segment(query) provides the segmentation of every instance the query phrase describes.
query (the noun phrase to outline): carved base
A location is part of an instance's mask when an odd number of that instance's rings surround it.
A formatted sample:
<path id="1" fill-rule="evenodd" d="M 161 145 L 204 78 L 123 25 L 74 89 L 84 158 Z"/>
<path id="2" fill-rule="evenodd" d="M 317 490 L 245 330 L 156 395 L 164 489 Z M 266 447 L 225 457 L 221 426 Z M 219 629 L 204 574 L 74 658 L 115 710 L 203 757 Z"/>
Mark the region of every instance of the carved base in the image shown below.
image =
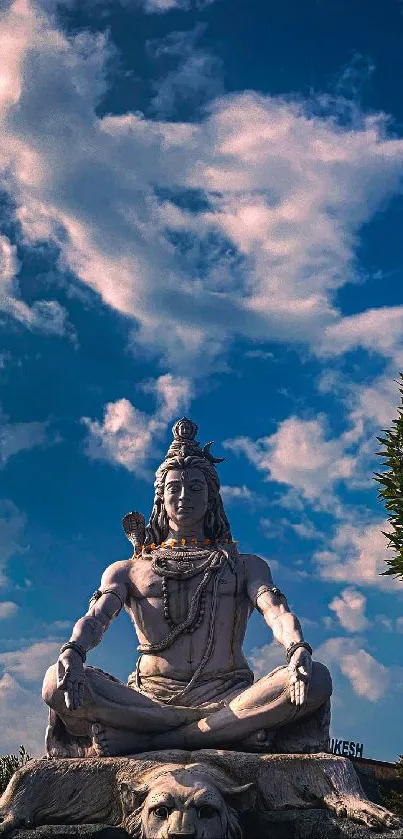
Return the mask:
<path id="1" fill-rule="evenodd" d="M 308 811 L 295 810 L 282 813 L 275 813 L 265 817 L 257 815 L 249 817 L 243 819 L 244 839 L 374 839 L 378 836 L 384 839 L 403 839 L 403 829 L 391 830 L 381 834 L 363 826 L 344 819 L 338 819 L 325 811 L 316 809 Z M 17 830 L 13 835 L 12 839 L 129 839 L 129 834 L 124 829 L 107 825 L 77 825 L 73 826 L 59 825 L 52 825 L 39 827 L 32 830 Z"/>
<path id="2" fill-rule="evenodd" d="M 162 785 L 172 793 L 177 809 L 181 809 L 184 786 L 187 803 L 203 789 L 214 799 L 217 818 L 224 827 L 212 829 L 208 824 L 200 826 L 196 817 L 197 808 L 191 808 L 193 822 L 187 834 L 197 839 L 202 835 L 209 839 L 232 839 L 243 834 L 246 839 L 336 839 L 343 837 L 366 839 L 376 831 L 382 832 L 392 839 L 403 839 L 403 826 L 391 813 L 367 799 L 352 764 L 348 759 L 325 753 L 312 755 L 304 754 L 262 755 L 216 750 L 204 750 L 195 752 L 173 751 L 155 752 L 127 758 L 63 758 L 32 760 L 16 773 L 0 800 L 0 836 L 24 826 L 24 839 L 68 839 L 79 835 L 94 839 L 123 839 L 122 827 L 135 839 L 154 839 L 162 834 L 153 832 L 153 825 L 146 819 L 148 795 L 155 796 Z M 169 817 L 175 817 L 174 807 Z"/>

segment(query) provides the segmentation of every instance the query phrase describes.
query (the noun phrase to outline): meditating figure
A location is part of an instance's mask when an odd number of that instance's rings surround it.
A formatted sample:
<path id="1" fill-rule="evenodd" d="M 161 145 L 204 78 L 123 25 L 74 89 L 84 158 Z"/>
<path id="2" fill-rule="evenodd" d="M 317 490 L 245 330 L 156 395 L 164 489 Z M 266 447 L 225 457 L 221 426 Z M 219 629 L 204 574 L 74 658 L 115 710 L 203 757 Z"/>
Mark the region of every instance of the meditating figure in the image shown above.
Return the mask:
<path id="1" fill-rule="evenodd" d="M 209 444 L 202 448 L 196 440 L 197 426 L 185 417 L 173 426 L 174 440 L 156 474 L 154 507 L 147 527 L 139 513 L 128 514 L 124 520 L 125 529 L 135 548 L 132 558 L 111 564 L 102 575 L 100 587 L 91 598 L 87 614 L 76 622 L 70 640 L 62 646 L 57 663 L 46 672 L 42 696 L 51 709 L 46 738 L 47 754 L 53 756 L 127 755 L 151 750 L 219 748 L 258 751 L 324 751 L 330 718 L 331 675 L 324 665 L 311 659 L 312 650 L 304 638 L 298 618 L 290 612 L 285 595 L 274 584 L 268 564 L 258 556 L 238 552 L 221 500 L 216 464 L 220 461 L 212 456 Z M 129 613 L 139 640 L 137 664 L 126 685 L 101 670 L 84 664 L 87 652 L 99 644 L 105 631 L 123 607 Z M 285 663 L 256 682 L 242 650 L 248 618 L 255 607 L 259 611 L 278 642 L 285 647 Z"/>

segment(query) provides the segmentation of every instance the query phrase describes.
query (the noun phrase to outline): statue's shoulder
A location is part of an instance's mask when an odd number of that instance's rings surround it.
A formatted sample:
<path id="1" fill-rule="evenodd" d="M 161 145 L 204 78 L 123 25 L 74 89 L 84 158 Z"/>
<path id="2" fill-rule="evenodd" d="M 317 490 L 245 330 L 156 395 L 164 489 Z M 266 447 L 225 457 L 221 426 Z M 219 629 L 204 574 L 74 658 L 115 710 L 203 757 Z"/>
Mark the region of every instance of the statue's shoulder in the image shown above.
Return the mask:
<path id="1" fill-rule="evenodd" d="M 250 553 L 244 553 L 238 552 L 238 557 L 244 562 L 258 565 L 261 564 L 267 567 L 268 564 L 265 559 L 256 554 Z"/>
<path id="2" fill-rule="evenodd" d="M 108 566 L 104 571 L 102 575 L 102 581 L 104 585 L 104 581 L 109 584 L 126 582 L 130 577 L 131 571 L 133 566 L 133 562 L 130 558 L 125 560 L 117 561 Z"/>
<path id="3" fill-rule="evenodd" d="M 271 577 L 270 567 L 267 561 L 258 555 L 250 553 L 242 553 L 238 552 L 238 559 L 240 563 L 242 563 L 245 569 L 245 573 L 247 577 L 265 577 Z"/>

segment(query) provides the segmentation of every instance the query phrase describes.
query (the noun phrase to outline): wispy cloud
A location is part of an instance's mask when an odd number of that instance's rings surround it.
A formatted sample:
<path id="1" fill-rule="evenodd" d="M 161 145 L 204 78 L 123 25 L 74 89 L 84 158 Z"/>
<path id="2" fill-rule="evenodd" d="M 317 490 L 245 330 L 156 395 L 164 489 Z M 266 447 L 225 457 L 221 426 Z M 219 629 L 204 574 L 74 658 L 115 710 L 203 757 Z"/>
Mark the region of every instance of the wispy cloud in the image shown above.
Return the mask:
<path id="1" fill-rule="evenodd" d="M 248 657 L 249 662 L 257 679 L 271 672 L 275 667 L 284 665 L 284 648 L 278 642 L 274 641 L 260 647 L 254 647 Z"/>
<path id="2" fill-rule="evenodd" d="M 24 681 L 31 682 L 36 682 L 43 679 L 46 670 L 50 665 L 56 661 L 59 653 L 60 643 L 52 641 L 38 641 L 25 648 L 10 652 L 0 652 L 0 667 L 6 672 Z"/>
<path id="3" fill-rule="evenodd" d="M 133 320 L 135 344 L 165 357 L 174 370 L 201 375 L 220 359 L 235 336 L 262 342 L 270 340 L 309 344 L 315 352 L 325 334 L 327 352 L 339 353 L 351 345 L 352 324 L 343 318 L 333 302 L 336 290 L 356 278 L 355 251 L 358 230 L 399 187 L 403 170 L 403 141 L 388 135 L 384 117 L 344 108 L 343 121 L 337 124 L 338 101 L 329 104 L 329 117 L 322 102 L 284 99 L 252 93 L 225 95 L 212 101 L 201 121 L 184 123 L 145 119 L 138 112 L 98 118 L 97 107 L 106 90 L 105 69 L 112 50 L 104 34 L 85 32 L 69 38 L 56 28 L 55 20 L 26 0 L 15 0 L 1 15 L 1 36 L 5 45 L 1 89 L 2 135 L 0 151 L 4 181 L 16 206 L 25 248 L 44 240 L 58 245 L 61 265 L 99 295 L 100 301 Z M 369 313 L 353 324 L 368 344 Z M 391 352 L 390 340 L 377 338 L 373 345 L 383 354 Z M 400 313 L 390 309 L 396 340 Z M 167 12 L 167 4 L 155 1 L 148 9 Z M 74 158 L 64 151 L 74 141 Z M 201 198 L 197 209 L 191 204 L 195 194 Z M 19 298 L 13 290 L 15 312 Z"/>
<path id="4" fill-rule="evenodd" d="M 240 501 L 247 502 L 254 505 L 258 500 L 256 495 L 250 488 L 245 485 L 222 485 L 220 491 L 221 495 L 225 503 L 230 503 Z"/>
<path id="5" fill-rule="evenodd" d="M 0 410 L 0 468 L 4 466 L 11 457 L 17 454 L 21 451 L 28 450 L 41 445 L 50 442 L 49 425 L 47 422 L 25 422 L 15 423 L 9 422 L 8 418 Z"/>
<path id="6" fill-rule="evenodd" d="M 8 499 L 0 499 L 0 586 L 4 585 L 8 582 L 5 573 L 7 564 L 9 559 L 23 550 L 23 536 L 26 523 L 26 516 L 20 512 L 14 503 Z"/>
<path id="7" fill-rule="evenodd" d="M 154 415 L 148 415 L 134 407 L 127 398 L 105 405 L 104 418 L 102 422 L 85 418 L 81 419 L 89 431 L 85 444 L 85 451 L 90 459 L 101 459 L 120 465 L 142 477 L 150 477 L 147 464 L 154 446 L 163 437 L 168 423 L 179 414 L 185 412 L 192 395 L 192 386 L 188 379 L 173 377 L 170 373 L 143 384 L 143 389 L 154 394 L 157 401 L 157 407 Z"/>
<path id="8" fill-rule="evenodd" d="M 16 248 L 6 236 L 0 234 L 0 308 L 31 329 L 37 329 L 41 331 L 62 336 L 68 336 L 75 341 L 75 335 L 74 331 L 67 321 L 67 313 L 57 301 L 45 299 L 40 300 L 29 306 L 20 298 L 18 286 L 17 277 L 20 266 L 16 253 Z"/>
<path id="9" fill-rule="evenodd" d="M 330 638 L 316 650 L 317 659 L 328 665 L 330 670 L 337 668 L 348 679 L 355 694 L 371 702 L 378 702 L 388 690 L 390 681 L 388 669 L 364 649 L 360 645 L 358 640 L 350 638 Z"/>
<path id="10" fill-rule="evenodd" d="M 18 610 L 18 605 L 11 601 L 4 601 L 0 603 L 0 620 L 5 620 L 13 617 L 17 614 Z"/>
<path id="11" fill-rule="evenodd" d="M 40 691 L 34 691 L 20 685 L 16 679 L 7 672 L 0 679 L 0 701 L 1 711 L 0 754 L 14 753 L 18 752 L 20 745 L 24 745 L 31 756 L 42 756 L 45 752 L 45 729 L 47 722 L 47 709 L 40 696 Z"/>
<path id="12" fill-rule="evenodd" d="M 199 40 L 207 27 L 199 24 L 193 30 L 172 32 L 164 38 L 157 39 L 148 43 L 148 48 L 155 60 L 160 71 L 160 77 L 154 84 L 155 94 L 151 102 L 154 112 L 161 117 L 169 116 L 179 107 L 184 105 L 197 107 L 212 99 L 222 92 L 222 65 L 220 60 L 199 45 Z M 168 68 L 172 63 L 172 57 L 179 58 L 179 63 L 174 70 Z"/>
<path id="13" fill-rule="evenodd" d="M 334 598 L 329 604 L 329 609 L 333 611 L 337 616 L 339 622 L 343 628 L 350 632 L 359 632 L 365 629 L 369 626 L 369 622 L 365 616 L 366 598 L 362 593 L 352 587 L 348 587 L 341 592 L 340 596 Z"/>
<path id="14" fill-rule="evenodd" d="M 271 435 L 254 441 L 246 437 L 240 437 L 225 441 L 224 446 L 234 452 L 244 454 L 264 475 L 266 479 L 287 485 L 296 490 L 309 500 L 318 499 L 325 490 L 330 491 L 336 482 L 350 478 L 354 468 L 355 461 L 353 456 L 345 452 L 346 446 L 343 437 L 334 439 L 327 437 L 325 420 L 323 416 L 313 420 L 303 420 L 295 416 L 291 416 L 279 424 L 277 431 Z"/>
<path id="15" fill-rule="evenodd" d="M 329 548 L 325 550 L 320 550 L 315 553 L 313 558 L 321 579 L 347 583 L 351 585 L 369 586 L 396 594 L 396 584 L 389 576 L 381 576 L 381 572 L 386 570 L 385 559 L 389 558 L 388 541 L 382 532 L 387 529 L 387 521 L 380 521 L 371 523 L 356 525 L 352 523 L 342 523 L 337 526 Z"/>

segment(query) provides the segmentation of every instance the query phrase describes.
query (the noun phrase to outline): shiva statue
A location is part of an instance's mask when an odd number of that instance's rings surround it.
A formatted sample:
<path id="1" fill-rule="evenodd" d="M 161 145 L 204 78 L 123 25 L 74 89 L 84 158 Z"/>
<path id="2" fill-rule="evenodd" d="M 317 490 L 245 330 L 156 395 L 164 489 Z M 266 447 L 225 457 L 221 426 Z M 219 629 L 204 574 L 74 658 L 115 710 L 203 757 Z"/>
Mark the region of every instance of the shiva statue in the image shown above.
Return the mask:
<path id="1" fill-rule="evenodd" d="M 75 623 L 70 640 L 62 646 L 57 663 L 47 670 L 41 695 L 50 708 L 45 748 L 49 757 L 125 756 L 153 750 L 178 749 L 233 749 L 252 752 L 325 752 L 329 731 L 332 679 L 325 665 L 312 659 L 312 648 L 304 639 L 299 619 L 290 611 L 285 595 L 274 584 L 268 563 L 257 555 L 240 553 L 234 541 L 222 501 L 216 464 L 221 461 L 210 453 L 211 442 L 202 448 L 196 439 L 197 425 L 184 417 L 173 426 L 173 442 L 156 473 L 154 504 L 148 526 L 140 513 L 130 513 L 123 519 L 124 529 L 135 549 L 132 558 L 112 563 L 103 573 L 100 586 L 89 602 L 88 612 Z M 99 644 L 105 631 L 123 608 L 129 614 L 139 640 L 137 665 L 126 684 L 99 669 L 85 664 L 87 652 Z M 278 643 L 285 648 L 285 663 L 256 681 L 242 650 L 248 620 L 254 608 L 258 610 Z"/>

